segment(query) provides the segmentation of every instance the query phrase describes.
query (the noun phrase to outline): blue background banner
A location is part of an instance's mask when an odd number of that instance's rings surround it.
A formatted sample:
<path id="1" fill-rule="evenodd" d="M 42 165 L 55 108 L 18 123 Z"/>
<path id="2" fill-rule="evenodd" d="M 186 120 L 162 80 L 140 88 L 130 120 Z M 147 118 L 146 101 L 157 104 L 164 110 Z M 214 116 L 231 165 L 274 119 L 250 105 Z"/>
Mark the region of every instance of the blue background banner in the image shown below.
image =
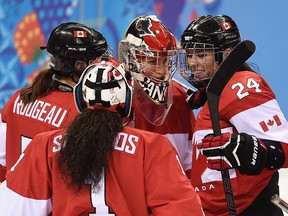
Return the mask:
<path id="1" fill-rule="evenodd" d="M 117 44 L 121 40 L 128 25 L 136 16 L 144 14 L 156 14 L 170 29 L 179 40 L 182 32 L 192 19 L 200 15 L 209 14 L 226 14 L 232 17 L 237 23 L 241 33 L 242 39 L 250 39 L 256 44 L 257 50 L 249 61 L 258 65 L 260 73 L 271 86 L 286 117 L 288 116 L 288 101 L 286 97 L 288 78 L 286 64 L 288 46 L 287 41 L 287 17 L 288 1 L 284 0 L 268 1 L 232 0 L 90 0 L 32 0 L 28 1 L 22 0 L 0 0 L 0 110 L 13 93 L 21 87 L 25 86 L 37 71 L 46 66 L 46 51 L 41 51 L 39 47 L 46 44 L 50 33 L 59 23 L 67 21 L 77 21 L 82 22 L 102 32 L 117 55 Z M 176 78 L 184 82 L 176 73 Z"/>

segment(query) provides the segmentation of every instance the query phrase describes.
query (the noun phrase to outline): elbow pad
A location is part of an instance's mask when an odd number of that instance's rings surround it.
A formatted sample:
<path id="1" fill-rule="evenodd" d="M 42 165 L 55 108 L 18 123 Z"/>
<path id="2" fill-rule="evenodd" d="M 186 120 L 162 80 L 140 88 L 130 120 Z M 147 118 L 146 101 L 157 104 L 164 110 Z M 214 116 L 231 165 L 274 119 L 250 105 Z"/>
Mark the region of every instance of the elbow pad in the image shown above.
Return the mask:
<path id="1" fill-rule="evenodd" d="M 267 160 L 266 165 L 265 167 L 271 170 L 275 169 L 279 169 L 284 165 L 285 161 L 285 154 L 282 147 L 281 143 L 279 141 L 265 140 L 261 139 L 261 142 L 266 146 L 267 150 Z"/>

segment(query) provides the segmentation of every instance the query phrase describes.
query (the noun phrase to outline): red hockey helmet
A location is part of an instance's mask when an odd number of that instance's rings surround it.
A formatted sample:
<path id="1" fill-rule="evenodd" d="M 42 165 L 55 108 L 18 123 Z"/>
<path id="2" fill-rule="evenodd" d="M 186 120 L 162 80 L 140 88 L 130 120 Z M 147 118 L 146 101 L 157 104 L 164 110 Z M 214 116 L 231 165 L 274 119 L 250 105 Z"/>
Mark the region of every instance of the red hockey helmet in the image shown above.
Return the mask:
<path id="1" fill-rule="evenodd" d="M 176 38 L 166 26 L 154 15 L 146 16 L 146 15 L 135 18 L 128 27 L 123 38 L 119 44 L 119 60 L 124 63 L 125 63 L 126 69 L 130 71 L 135 80 L 135 86 L 134 99 L 143 116 L 150 122 L 157 125 L 162 124 L 173 102 L 173 96 L 172 85 L 170 85 L 172 78 L 177 69 L 178 51 L 176 44 Z M 148 112 L 148 110 L 155 110 L 155 112 Z M 159 107 L 163 105 L 163 109 Z"/>

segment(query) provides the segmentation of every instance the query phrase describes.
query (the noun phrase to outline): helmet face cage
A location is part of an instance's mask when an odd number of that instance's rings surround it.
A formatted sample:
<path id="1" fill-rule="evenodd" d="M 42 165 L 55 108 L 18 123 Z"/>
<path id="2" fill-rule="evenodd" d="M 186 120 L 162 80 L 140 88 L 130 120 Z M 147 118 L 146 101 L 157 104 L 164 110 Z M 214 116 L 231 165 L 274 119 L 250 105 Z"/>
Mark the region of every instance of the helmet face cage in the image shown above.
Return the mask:
<path id="1" fill-rule="evenodd" d="M 84 71 L 80 78 L 78 84 L 74 88 L 74 95 L 77 108 L 79 112 L 83 111 L 85 108 L 92 109 L 101 109 L 119 113 L 123 117 L 128 117 L 130 114 L 132 103 L 132 80 L 126 79 L 126 73 L 124 69 L 124 65 L 113 57 L 109 57 L 105 58 L 101 58 L 97 59 L 90 64 Z"/>
<path id="2" fill-rule="evenodd" d="M 135 64 L 137 67 L 137 71 L 135 71 L 136 73 L 141 74 L 142 80 L 145 76 L 146 77 L 150 79 L 154 82 L 156 83 L 169 82 L 173 76 L 177 69 L 177 63 L 178 59 L 177 52 L 176 50 L 161 51 L 155 50 L 142 50 L 131 48 L 131 52 L 134 57 L 129 59 L 130 60 L 129 64 Z"/>
<path id="3" fill-rule="evenodd" d="M 215 49 L 213 44 L 197 43 L 191 43 L 186 46 L 188 48 L 179 50 L 179 61 L 180 75 L 192 85 L 198 89 L 206 87 L 218 66 L 218 62 L 219 56 L 222 56 L 222 52 Z"/>

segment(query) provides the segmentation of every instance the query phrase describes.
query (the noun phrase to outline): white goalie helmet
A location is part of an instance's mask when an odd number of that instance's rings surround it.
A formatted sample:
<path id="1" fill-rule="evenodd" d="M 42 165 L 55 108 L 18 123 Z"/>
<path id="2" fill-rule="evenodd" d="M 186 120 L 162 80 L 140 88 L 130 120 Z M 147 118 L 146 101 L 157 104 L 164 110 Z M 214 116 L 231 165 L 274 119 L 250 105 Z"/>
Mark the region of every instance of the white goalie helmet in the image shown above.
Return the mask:
<path id="1" fill-rule="evenodd" d="M 113 57 L 109 56 L 102 56 L 91 63 L 84 71 L 80 78 L 79 82 L 74 88 L 74 97 L 77 109 L 81 113 L 85 108 L 92 109 L 98 109 L 107 110 L 113 112 L 117 112 L 123 117 L 128 117 L 131 111 L 132 95 L 132 81 L 131 77 L 125 72 L 123 64 Z"/>

